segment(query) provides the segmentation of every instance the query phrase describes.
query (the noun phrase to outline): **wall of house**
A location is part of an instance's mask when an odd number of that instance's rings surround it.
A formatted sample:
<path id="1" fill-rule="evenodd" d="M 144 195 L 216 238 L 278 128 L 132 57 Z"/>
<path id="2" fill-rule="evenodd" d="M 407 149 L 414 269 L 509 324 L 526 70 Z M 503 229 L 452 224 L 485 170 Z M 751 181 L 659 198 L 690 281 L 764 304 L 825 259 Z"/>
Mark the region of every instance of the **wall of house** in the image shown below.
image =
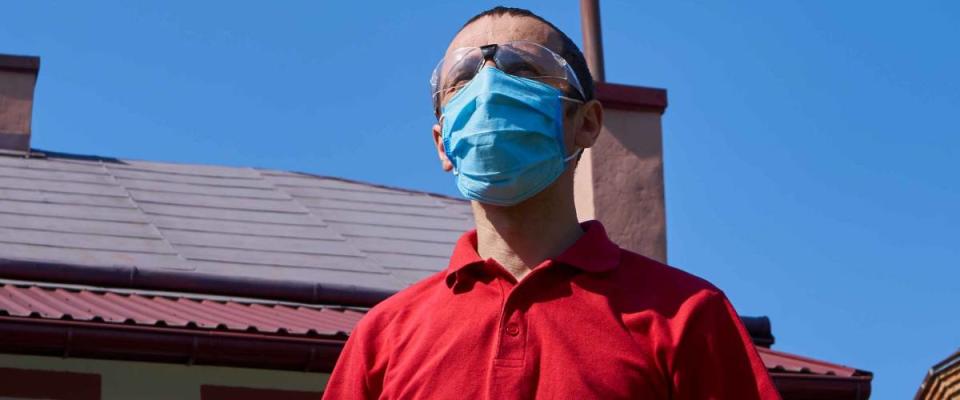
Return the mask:
<path id="1" fill-rule="evenodd" d="M 327 382 L 330 374 L 237 368 L 121 361 L 0 354 L 0 368 L 12 368 L 25 370 L 64 371 L 79 373 L 99 374 L 101 378 L 101 400 L 140 399 L 168 399 L 201 400 L 201 385 L 285 390 L 301 392 L 316 392 L 319 396 Z"/>
<path id="2" fill-rule="evenodd" d="M 575 172 L 575 197 L 578 217 L 581 221 L 595 219 L 602 222 L 612 240 L 622 247 L 662 262 L 667 261 L 665 203 L 663 169 L 661 110 L 625 110 L 605 106 L 603 129 L 593 148 L 586 149 Z"/>

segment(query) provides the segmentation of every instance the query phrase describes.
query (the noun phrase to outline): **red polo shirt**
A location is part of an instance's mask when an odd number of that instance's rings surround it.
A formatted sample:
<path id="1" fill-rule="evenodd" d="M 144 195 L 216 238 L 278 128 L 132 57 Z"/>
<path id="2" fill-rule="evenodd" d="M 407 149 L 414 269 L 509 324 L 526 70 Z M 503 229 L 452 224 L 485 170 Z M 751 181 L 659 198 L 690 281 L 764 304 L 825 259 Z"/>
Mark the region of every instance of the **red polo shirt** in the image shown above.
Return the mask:
<path id="1" fill-rule="evenodd" d="M 623 249 L 611 242 L 599 222 L 586 222 L 583 236 L 560 256 L 540 263 L 520 282 L 495 261 L 478 256 L 476 231 L 465 233 L 457 243 L 447 269 L 404 290 L 374 307 L 354 329 L 325 390 L 325 399 L 719 399 L 742 400 L 779 398 L 764 366 L 732 306 L 721 291 L 702 279 Z"/>

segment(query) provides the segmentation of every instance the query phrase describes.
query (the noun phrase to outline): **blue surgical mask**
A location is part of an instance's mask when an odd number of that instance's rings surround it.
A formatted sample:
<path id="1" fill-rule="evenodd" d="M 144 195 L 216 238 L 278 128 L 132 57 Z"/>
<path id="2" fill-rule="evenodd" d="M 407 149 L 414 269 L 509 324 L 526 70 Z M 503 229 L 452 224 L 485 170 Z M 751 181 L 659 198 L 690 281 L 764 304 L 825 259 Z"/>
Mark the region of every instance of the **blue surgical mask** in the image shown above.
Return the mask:
<path id="1" fill-rule="evenodd" d="M 569 161 L 579 154 L 580 149 L 566 157 L 563 136 L 563 100 L 579 101 L 563 97 L 559 89 L 541 82 L 508 74 L 494 67 L 484 67 L 476 76 L 446 103 L 442 110 L 441 122 L 443 143 L 446 154 L 452 164 L 459 191 L 467 198 L 486 204 L 505 206 L 515 205 L 539 193 L 555 181 L 565 170 Z"/>

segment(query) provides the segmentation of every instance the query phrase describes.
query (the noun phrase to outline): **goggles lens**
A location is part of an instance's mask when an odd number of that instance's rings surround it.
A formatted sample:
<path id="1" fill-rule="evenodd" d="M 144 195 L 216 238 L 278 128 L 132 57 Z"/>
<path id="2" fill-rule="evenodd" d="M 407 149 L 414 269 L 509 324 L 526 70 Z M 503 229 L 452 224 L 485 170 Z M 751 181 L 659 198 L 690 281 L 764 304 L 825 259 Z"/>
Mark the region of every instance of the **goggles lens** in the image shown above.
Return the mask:
<path id="1" fill-rule="evenodd" d="M 537 43 L 526 41 L 513 41 L 497 45 L 492 59 L 497 68 L 509 74 L 539 81 L 557 88 L 565 94 L 572 94 L 584 100 L 582 89 L 573 69 L 562 57 L 551 50 Z M 481 47 L 465 47 L 452 50 L 434 69 L 431 81 L 434 107 L 438 114 L 441 107 L 463 87 L 473 79 L 486 62 Z"/>

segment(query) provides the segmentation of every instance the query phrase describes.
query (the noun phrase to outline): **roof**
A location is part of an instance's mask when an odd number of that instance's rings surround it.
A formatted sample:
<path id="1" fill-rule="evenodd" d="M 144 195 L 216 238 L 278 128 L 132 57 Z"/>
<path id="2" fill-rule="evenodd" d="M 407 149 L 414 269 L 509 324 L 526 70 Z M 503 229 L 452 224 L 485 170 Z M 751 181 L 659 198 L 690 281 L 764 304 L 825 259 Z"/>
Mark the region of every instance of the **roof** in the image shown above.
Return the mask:
<path id="1" fill-rule="evenodd" d="M 28 282 L 2 281 L 0 285 L 0 334 L 11 327 L 26 326 L 31 328 L 15 331 L 29 343 L 8 344 L 9 350 L 35 353 L 38 346 L 53 354 L 76 353 L 78 349 L 63 341 L 62 336 L 69 336 L 80 350 L 98 358 L 117 358 L 119 353 L 109 345 L 82 347 L 84 343 L 99 343 L 93 340 L 79 340 L 81 334 L 96 336 L 105 332 L 121 336 L 125 342 L 143 343 L 143 348 L 133 356 L 124 352 L 119 355 L 151 361 L 159 356 L 151 352 L 157 341 L 168 344 L 170 334 L 192 334 L 194 338 L 234 338 L 229 334 L 258 334 L 243 346 L 250 346 L 268 339 L 302 339 L 301 344 L 323 343 L 328 358 L 288 361 L 279 365 L 263 364 L 264 360 L 251 357 L 248 366 L 293 369 L 329 370 L 347 337 L 364 314 L 365 310 L 331 306 L 322 306 L 166 292 L 149 292 L 111 288 L 95 288 L 57 284 L 40 284 Z M 747 326 L 754 327 L 750 332 L 764 363 L 780 386 L 789 380 L 832 379 L 864 381 L 869 394 L 869 373 L 844 366 L 765 348 L 761 344 L 771 342 L 769 321 L 764 318 L 747 318 Z M 39 327 L 59 326 L 68 323 L 71 330 L 52 335 L 52 340 L 42 342 L 34 332 Z M 210 357 L 187 352 L 198 351 L 184 344 L 177 356 L 181 359 Z M 221 360 L 212 364 L 236 366 L 234 356 L 228 361 Z M 129 337 L 129 328 L 139 328 L 140 336 Z M 307 354 L 302 350 L 288 350 L 295 354 Z M 809 391 L 810 383 L 801 386 Z"/>
<path id="2" fill-rule="evenodd" d="M 302 173 L 252 168 L 162 163 L 49 153 L 44 158 L 0 157 L 0 276 L 5 278 L 103 284 L 92 277 L 120 276 L 117 285 L 161 289 L 156 282 L 171 282 L 180 288 L 190 288 L 192 282 L 198 291 L 220 293 L 276 283 L 273 298 L 304 292 L 293 301 L 337 302 L 322 295 L 335 290 L 371 291 L 384 297 L 443 268 L 458 235 L 473 226 L 468 202 L 434 194 L 404 190 Z M 204 282 L 219 282 L 219 290 L 211 290 Z M 284 290 L 287 283 L 304 290 Z"/>
<path id="3" fill-rule="evenodd" d="M 278 334 L 318 337 L 322 336 L 345 339 L 352 328 L 365 313 L 337 306 L 317 306 L 250 301 L 238 299 L 216 299 L 186 296 L 172 293 L 141 293 L 99 289 L 62 288 L 25 283 L 1 283 L 0 288 L 0 316 L 96 322 L 148 326 Z"/>
<path id="4" fill-rule="evenodd" d="M 443 268 L 458 236 L 473 225 L 469 203 L 460 199 L 304 173 L 252 168 L 162 163 L 51 153 L 38 157 L 0 156 L 0 337 L 0 352 L 8 352 L 317 371 L 330 371 L 347 336 L 364 311 L 343 306 L 368 307 L 412 283 Z M 869 394 L 870 373 L 765 348 L 774 342 L 768 318 L 745 318 L 745 323 L 781 392 L 793 390 L 803 396 L 842 392 L 847 398 L 860 399 Z"/>
<path id="5" fill-rule="evenodd" d="M 757 350 L 779 392 L 784 399 L 831 399 L 868 400 L 871 392 L 872 373 L 841 365 L 827 362 L 758 346 Z"/>
<path id="6" fill-rule="evenodd" d="M 362 312 L 341 307 L 300 305 L 247 299 L 232 299 L 213 296 L 190 296 L 173 293 L 149 293 L 119 289 L 103 289 L 4 281 L 0 288 L 0 353 L 196 364 L 283 370 L 331 372 L 349 332 L 362 316 Z"/>
<path id="7" fill-rule="evenodd" d="M 870 373 L 853 368 L 797 355 L 778 351 L 767 348 L 757 347 L 758 351 L 765 365 L 771 370 L 777 372 L 808 374 L 847 377 L 869 375 Z"/>
<path id="8" fill-rule="evenodd" d="M 960 397 L 960 349 L 950 356 L 931 367 L 924 380 L 915 397 L 916 400 L 952 399 Z"/>

